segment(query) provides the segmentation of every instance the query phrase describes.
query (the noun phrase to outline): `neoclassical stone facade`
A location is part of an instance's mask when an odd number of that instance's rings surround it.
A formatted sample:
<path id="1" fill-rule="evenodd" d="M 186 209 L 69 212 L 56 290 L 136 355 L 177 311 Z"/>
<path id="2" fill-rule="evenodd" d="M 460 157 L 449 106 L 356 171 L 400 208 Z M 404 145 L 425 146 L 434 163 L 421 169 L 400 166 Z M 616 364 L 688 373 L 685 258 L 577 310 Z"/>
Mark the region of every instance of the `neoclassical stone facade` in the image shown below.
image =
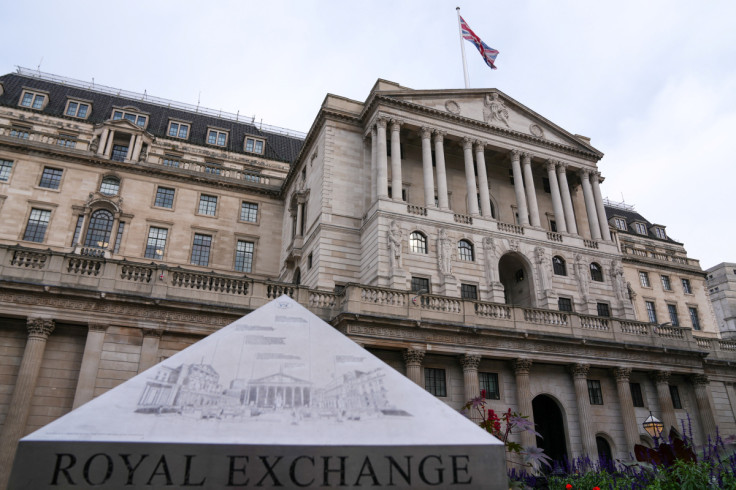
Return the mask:
<path id="1" fill-rule="evenodd" d="M 691 292 L 681 303 L 702 312 L 699 325 L 650 323 L 634 281 L 640 269 L 662 276 L 675 262 L 652 255 L 641 263 L 630 260 L 639 248 L 617 228 L 601 194 L 600 153 L 584 136 L 570 134 L 498 90 L 413 90 L 379 79 L 364 102 L 328 95 L 306 136 L 166 101 L 23 71 L 0 77 L 0 385 L 1 468 L 8 468 L 18 438 L 106 391 L 279 295 L 286 293 L 439 398 L 457 408 L 484 390 L 490 407 L 502 412 L 510 407 L 534 418 L 545 440 L 524 436 L 524 445 L 541 444 L 553 458 L 603 452 L 626 458 L 635 443 L 650 443 L 640 425 L 650 412 L 676 428 L 690 414 L 698 441 L 718 426 L 722 433 L 736 432 L 735 343 L 721 338 L 709 312 L 700 267 L 676 245 L 663 241 L 677 256 L 678 277 L 691 279 Z M 646 253 L 659 253 L 650 245 L 640 245 Z"/>

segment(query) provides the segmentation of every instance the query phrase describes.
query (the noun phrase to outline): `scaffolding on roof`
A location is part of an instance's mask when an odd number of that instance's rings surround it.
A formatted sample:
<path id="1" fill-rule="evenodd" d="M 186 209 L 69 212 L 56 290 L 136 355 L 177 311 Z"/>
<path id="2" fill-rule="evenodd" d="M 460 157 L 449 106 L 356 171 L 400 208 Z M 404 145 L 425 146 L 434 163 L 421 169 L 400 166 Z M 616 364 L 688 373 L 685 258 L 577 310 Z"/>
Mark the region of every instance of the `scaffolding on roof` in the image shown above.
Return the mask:
<path id="1" fill-rule="evenodd" d="M 628 204 L 624 202 L 613 201 L 607 197 L 602 199 L 605 206 L 607 206 L 618 209 L 626 211 L 636 212 L 634 205 Z"/>

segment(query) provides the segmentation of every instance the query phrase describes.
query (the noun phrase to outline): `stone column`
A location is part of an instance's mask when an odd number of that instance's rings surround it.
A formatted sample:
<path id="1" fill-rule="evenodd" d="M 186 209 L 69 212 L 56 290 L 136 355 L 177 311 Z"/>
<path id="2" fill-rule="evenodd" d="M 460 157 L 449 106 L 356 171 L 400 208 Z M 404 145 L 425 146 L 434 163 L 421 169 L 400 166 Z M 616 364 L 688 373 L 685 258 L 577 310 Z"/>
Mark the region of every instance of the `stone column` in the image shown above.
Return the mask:
<path id="1" fill-rule="evenodd" d="M 88 332 L 76 389 L 73 405 L 73 410 L 94 398 L 94 392 L 98 371 L 107 325 L 103 324 L 95 324 L 93 323 L 88 325 Z"/>
<path id="2" fill-rule="evenodd" d="M 597 212 L 590 182 L 590 171 L 586 169 L 581 169 L 579 172 L 579 176 L 581 180 L 584 198 L 591 236 L 592 240 L 601 240 L 601 235 Z"/>
<path id="3" fill-rule="evenodd" d="M 478 368 L 482 356 L 470 354 L 466 354 L 460 357 L 460 362 L 463 368 L 464 390 L 464 399 L 466 402 L 472 400 L 480 395 L 480 391 L 478 375 Z M 471 419 L 477 422 L 481 420 L 480 414 L 475 409 L 471 409 L 468 414 Z"/>
<path id="4" fill-rule="evenodd" d="M 470 138 L 464 137 L 463 142 L 466 183 L 467 199 L 467 213 L 475 217 L 479 215 L 478 209 L 477 188 L 475 176 L 475 170 L 473 160 L 473 143 Z"/>
<path id="5" fill-rule="evenodd" d="M 633 453 L 635 445 L 640 443 L 640 438 L 636 416 L 631 396 L 630 381 L 631 368 L 614 368 L 613 373 L 616 381 L 622 420 L 627 444 L 626 453 Z"/>
<path id="6" fill-rule="evenodd" d="M 651 375 L 656 385 L 658 400 L 660 408 L 662 421 L 664 425 L 662 436 L 667 438 L 672 427 L 674 427 L 679 430 L 670 392 L 668 382 L 670 375 L 670 373 L 666 371 L 654 371 Z"/>
<path id="7" fill-rule="evenodd" d="M 589 364 L 578 364 L 570 365 L 570 371 L 573 376 L 576 398 L 581 439 L 583 446 L 583 455 L 587 455 L 591 458 L 597 458 L 597 447 L 595 435 L 595 431 L 590 413 L 590 405 L 587 382 L 587 378 L 589 370 Z"/>
<path id="8" fill-rule="evenodd" d="M 709 378 L 704 374 L 696 374 L 691 376 L 691 381 L 694 386 L 697 405 L 703 430 L 703 444 L 707 443 L 708 436 L 715 440 L 717 425 L 714 417 L 714 413 L 711 405 L 708 390 Z"/>
<path id="9" fill-rule="evenodd" d="M 377 133 L 376 128 L 374 125 L 371 129 L 371 204 L 375 202 L 377 198 L 378 172 L 377 174 Z"/>
<path id="10" fill-rule="evenodd" d="M 528 206 L 531 219 L 531 225 L 537 227 L 541 226 L 534 182 L 531 164 L 531 155 L 527 153 L 522 154 L 523 167 L 524 181 L 528 203 Z"/>
<path id="11" fill-rule="evenodd" d="M 478 188 L 480 196 L 481 211 L 481 215 L 488 218 L 492 218 L 492 211 L 491 207 L 488 182 L 486 165 L 484 155 L 485 144 L 481 141 L 475 141 L 475 150 L 476 164 L 478 176 Z"/>
<path id="12" fill-rule="evenodd" d="M 551 195 L 553 204 L 553 209 L 555 216 L 557 231 L 561 233 L 567 233 L 567 228 L 563 209 L 561 196 L 559 186 L 557 181 L 556 166 L 556 162 L 553 160 L 547 160 L 547 167 L 548 177 L 550 184 Z"/>
<path id="13" fill-rule="evenodd" d="M 430 208 L 436 208 L 434 197 L 434 184 L 431 147 L 431 136 L 432 130 L 426 126 L 421 129 L 422 147 L 423 180 L 425 199 L 425 207 Z"/>
<path id="14" fill-rule="evenodd" d="M 611 241 L 610 231 L 600 188 L 601 174 L 598 172 L 591 172 L 591 178 L 593 194 L 602 238 L 607 241 Z"/>
<path id="15" fill-rule="evenodd" d="M 97 154 L 103 155 L 105 152 L 107 144 L 107 139 L 109 134 L 109 130 L 108 128 L 104 128 L 100 136 L 100 139 L 97 151 Z"/>
<path id="16" fill-rule="evenodd" d="M 388 197 L 388 165 L 386 139 L 386 132 L 387 120 L 379 118 L 376 123 L 377 129 L 377 193 L 379 199 Z"/>
<path id="17" fill-rule="evenodd" d="M 573 207 L 569 189 L 569 185 L 567 180 L 566 173 L 567 164 L 560 162 L 557 168 L 558 177 L 566 223 L 568 232 L 574 235 L 578 234 Z"/>
<path id="18" fill-rule="evenodd" d="M 434 136 L 436 167 L 437 178 L 438 200 L 439 208 L 443 210 L 449 210 L 449 204 L 447 182 L 444 153 L 444 148 L 443 141 L 445 132 L 434 130 Z"/>
<path id="19" fill-rule="evenodd" d="M 127 156 L 126 154 L 126 159 L 131 160 L 133 159 L 132 156 L 134 152 L 136 137 L 138 136 L 135 134 L 131 134 L 128 149 Z"/>
<path id="20" fill-rule="evenodd" d="M 408 349 L 403 354 L 406 366 L 406 374 L 409 379 L 421 387 L 424 387 L 424 380 L 422 366 L 423 359 L 425 354 L 423 351 Z"/>
<path id="21" fill-rule="evenodd" d="M 303 213 L 303 203 L 298 202 L 297 205 L 296 228 L 295 235 L 297 236 L 301 236 Z"/>
<path id="22" fill-rule="evenodd" d="M 108 132 L 108 136 L 107 141 L 105 145 L 105 151 L 104 156 L 110 159 L 112 151 L 115 132 L 114 130 L 109 130 Z"/>
<path id="23" fill-rule="evenodd" d="M 142 372 L 158 363 L 158 352 L 160 340 L 163 333 L 161 329 L 155 328 L 142 328 L 143 338 L 139 363 L 138 372 Z"/>
<path id="24" fill-rule="evenodd" d="M 517 393 L 517 403 L 520 414 L 528 417 L 531 422 L 534 422 L 531 391 L 529 375 L 532 364 L 531 359 L 521 358 L 513 360 L 513 367 L 515 374 Z M 536 436 L 527 431 L 521 433 L 521 443 L 523 447 L 536 447 Z"/>
<path id="25" fill-rule="evenodd" d="M 136 139 L 135 144 L 132 150 L 132 153 L 131 160 L 136 161 L 139 159 L 142 147 L 143 141 L 142 135 L 140 135 L 136 137 Z"/>
<path id="26" fill-rule="evenodd" d="M 394 201 L 402 201 L 402 187 L 403 183 L 402 178 L 401 157 L 400 134 L 401 121 L 395 120 L 391 120 L 391 161 L 392 177 L 391 181 L 392 185 L 392 196 Z"/>
<path id="27" fill-rule="evenodd" d="M 529 225 L 528 212 L 520 163 L 520 152 L 517 150 L 512 150 L 511 153 L 512 171 L 514 179 L 514 185 L 517 204 L 517 209 L 519 217 L 519 223 L 523 225 Z"/>
<path id="28" fill-rule="evenodd" d="M 52 319 L 28 318 L 27 323 L 28 336 L 9 406 L 0 435 L 0 488 L 6 488 L 15 455 L 18 441 L 25 433 L 26 425 L 48 337 L 56 327 Z"/>

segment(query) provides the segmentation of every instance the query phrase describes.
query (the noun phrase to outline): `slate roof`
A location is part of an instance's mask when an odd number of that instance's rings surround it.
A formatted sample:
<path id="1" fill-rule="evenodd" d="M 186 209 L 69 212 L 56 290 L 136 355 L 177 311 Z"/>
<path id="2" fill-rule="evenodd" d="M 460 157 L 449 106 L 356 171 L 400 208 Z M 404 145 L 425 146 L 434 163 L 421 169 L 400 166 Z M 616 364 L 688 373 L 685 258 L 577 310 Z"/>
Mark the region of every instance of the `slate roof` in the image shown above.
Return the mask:
<path id="1" fill-rule="evenodd" d="M 303 139 L 258 129 L 256 125 L 163 106 L 158 104 L 75 87 L 13 73 L 0 76 L 5 91 L 0 97 L 0 106 L 4 106 L 17 108 L 23 88 L 38 89 L 49 93 L 49 102 L 41 113 L 78 122 L 83 120 L 63 115 L 69 97 L 90 101 L 92 105 L 91 113 L 85 122 L 98 124 L 111 118 L 114 106 L 121 107 L 132 106 L 149 115 L 147 131 L 157 137 L 182 142 L 249 155 L 254 154 L 244 152 L 244 141 L 246 134 L 266 138 L 266 147 L 263 155 L 258 155 L 267 159 L 290 163 L 294 162 L 304 142 Z M 166 133 L 170 119 L 175 119 L 192 123 L 188 140 L 168 137 Z M 229 135 L 226 147 L 206 146 L 207 126 L 228 130 Z"/>
<path id="2" fill-rule="evenodd" d="M 607 218 L 609 221 L 615 216 L 625 219 L 628 227 L 626 231 L 616 228 L 621 233 L 629 234 L 641 237 L 643 236 L 635 231 L 633 227 L 633 222 L 641 222 L 646 224 L 648 233 L 647 238 L 658 241 L 667 243 L 682 244 L 672 239 L 671 239 L 668 234 L 666 239 L 662 239 L 656 236 L 652 227 L 653 224 L 636 211 L 632 210 L 624 209 L 614 206 L 604 205 Z"/>

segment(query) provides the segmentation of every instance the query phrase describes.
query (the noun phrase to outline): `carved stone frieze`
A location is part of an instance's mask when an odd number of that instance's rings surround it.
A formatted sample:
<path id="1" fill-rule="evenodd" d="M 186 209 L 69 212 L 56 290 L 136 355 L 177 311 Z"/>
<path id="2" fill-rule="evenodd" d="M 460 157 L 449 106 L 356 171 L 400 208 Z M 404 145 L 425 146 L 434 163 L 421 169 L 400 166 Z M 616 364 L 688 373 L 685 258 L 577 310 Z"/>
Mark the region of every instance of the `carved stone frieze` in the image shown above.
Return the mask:
<path id="1" fill-rule="evenodd" d="M 544 132 L 541 126 L 535 123 L 532 123 L 529 127 L 530 134 L 534 136 L 539 138 L 543 138 L 544 136 Z"/>
<path id="2" fill-rule="evenodd" d="M 449 100 L 445 102 L 445 109 L 449 112 L 455 115 L 459 115 L 461 113 L 461 109 L 458 103 L 453 100 Z"/>
<path id="3" fill-rule="evenodd" d="M 505 103 L 500 98 L 497 93 L 490 93 L 485 96 L 484 101 L 483 117 L 485 122 L 492 125 L 503 126 L 509 129 L 509 122 L 508 124 L 509 114 L 508 110 L 505 106 Z"/>

